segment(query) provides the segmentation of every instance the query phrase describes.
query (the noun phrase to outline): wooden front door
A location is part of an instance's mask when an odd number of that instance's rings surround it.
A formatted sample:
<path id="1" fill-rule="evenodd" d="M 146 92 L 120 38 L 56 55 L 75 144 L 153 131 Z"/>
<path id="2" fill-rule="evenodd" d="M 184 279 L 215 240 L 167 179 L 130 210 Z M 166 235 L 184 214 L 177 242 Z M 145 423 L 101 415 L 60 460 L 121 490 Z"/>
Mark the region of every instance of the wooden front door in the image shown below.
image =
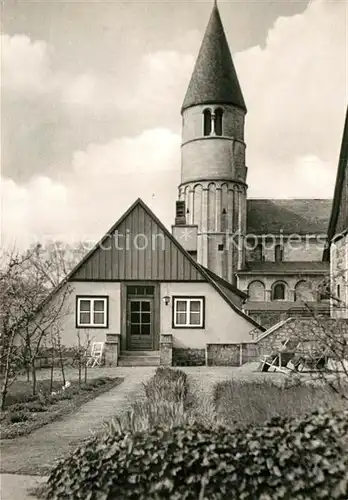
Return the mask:
<path id="1" fill-rule="evenodd" d="M 154 300 L 150 297 L 133 297 L 129 297 L 127 307 L 127 348 L 130 350 L 153 350 L 154 330 Z"/>

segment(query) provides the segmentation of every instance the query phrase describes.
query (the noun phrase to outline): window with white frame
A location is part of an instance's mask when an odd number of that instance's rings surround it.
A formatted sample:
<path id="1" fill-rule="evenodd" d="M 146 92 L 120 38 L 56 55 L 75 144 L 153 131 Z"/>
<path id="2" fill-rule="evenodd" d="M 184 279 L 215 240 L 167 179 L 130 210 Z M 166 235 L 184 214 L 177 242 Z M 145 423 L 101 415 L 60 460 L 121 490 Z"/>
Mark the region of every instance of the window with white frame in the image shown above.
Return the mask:
<path id="1" fill-rule="evenodd" d="M 108 312 L 107 310 L 108 306 L 108 297 L 93 297 L 81 296 L 77 298 L 76 323 L 76 327 L 94 327 L 105 328 L 108 326 L 107 322 Z"/>
<path id="2" fill-rule="evenodd" d="M 204 297 L 173 297 L 173 328 L 204 328 Z"/>

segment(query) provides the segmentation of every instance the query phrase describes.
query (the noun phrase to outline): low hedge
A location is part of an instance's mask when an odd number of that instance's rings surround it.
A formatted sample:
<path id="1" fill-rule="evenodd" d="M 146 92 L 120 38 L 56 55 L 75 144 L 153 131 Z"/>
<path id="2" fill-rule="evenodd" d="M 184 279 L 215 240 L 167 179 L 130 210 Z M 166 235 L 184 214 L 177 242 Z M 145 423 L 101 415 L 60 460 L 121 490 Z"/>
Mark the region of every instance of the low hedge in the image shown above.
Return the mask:
<path id="1" fill-rule="evenodd" d="M 188 394 L 188 378 L 186 373 L 182 370 L 163 367 L 159 367 L 152 378 L 147 383 L 143 384 L 144 393 L 147 399 L 155 401 L 164 400 L 172 402 L 185 402 Z"/>
<path id="2" fill-rule="evenodd" d="M 57 464 L 49 477 L 43 497 L 52 500 L 70 499 L 97 500 L 135 499 L 146 500 L 164 499 L 177 500 L 221 500 L 319 500 L 348 500 L 348 456 L 347 452 L 348 412 L 317 413 L 300 420 L 274 419 L 262 427 L 253 427 L 231 431 L 225 428 L 209 429 L 199 425 L 190 425 L 167 429 L 160 428 L 131 435 L 124 433 L 101 439 L 94 438 Z"/>

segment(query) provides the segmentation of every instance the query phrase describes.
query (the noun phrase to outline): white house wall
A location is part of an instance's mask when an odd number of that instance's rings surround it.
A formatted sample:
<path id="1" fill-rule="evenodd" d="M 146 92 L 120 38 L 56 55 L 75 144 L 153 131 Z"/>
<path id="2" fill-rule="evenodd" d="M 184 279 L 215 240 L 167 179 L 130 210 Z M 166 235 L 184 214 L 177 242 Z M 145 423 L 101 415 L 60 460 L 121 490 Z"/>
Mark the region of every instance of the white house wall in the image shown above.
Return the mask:
<path id="1" fill-rule="evenodd" d="M 121 284 L 118 282 L 70 282 L 68 287 L 71 287 L 71 293 L 66 301 L 67 315 L 62 318 L 61 323 L 61 340 L 63 345 L 68 346 L 73 346 L 77 344 L 77 333 L 79 330 L 81 337 L 81 342 L 83 342 L 87 334 L 92 342 L 105 342 L 107 333 L 120 333 L 121 329 L 121 315 L 120 304 L 121 306 L 120 296 Z M 109 297 L 108 304 L 108 328 L 76 328 L 76 296 L 79 295 L 93 296 L 106 295 Z"/>
<path id="2" fill-rule="evenodd" d="M 192 296 L 205 296 L 205 327 L 202 329 L 180 329 L 172 327 L 172 301 L 166 306 L 161 300 L 161 333 L 169 333 L 173 335 L 173 343 L 175 348 L 204 348 L 206 343 L 225 342 L 249 342 L 252 338 L 250 332 L 255 330 L 255 326 L 246 319 L 235 312 L 209 283 L 186 283 L 170 282 L 161 284 L 161 297 L 166 296 L 170 297 L 183 295 Z"/>

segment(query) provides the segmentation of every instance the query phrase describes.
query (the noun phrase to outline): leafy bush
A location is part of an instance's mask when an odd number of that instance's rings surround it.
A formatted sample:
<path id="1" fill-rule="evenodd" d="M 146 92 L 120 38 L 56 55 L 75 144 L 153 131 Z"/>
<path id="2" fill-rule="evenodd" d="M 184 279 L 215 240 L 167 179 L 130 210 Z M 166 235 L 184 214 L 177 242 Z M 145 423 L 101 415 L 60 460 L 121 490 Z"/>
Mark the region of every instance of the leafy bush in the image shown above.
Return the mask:
<path id="1" fill-rule="evenodd" d="M 93 438 L 57 464 L 49 477 L 44 497 L 51 500 L 76 499 L 90 500 L 105 499 L 109 500 L 128 499 L 141 500 L 178 499 L 241 500 L 346 500 L 348 495 L 348 411 L 338 413 L 318 413 L 298 421 L 275 419 L 264 426 L 232 431 L 222 427 L 211 429 L 198 425 L 187 425 L 165 430 L 160 428 L 135 434 L 117 434 L 102 439 Z"/>
<path id="2" fill-rule="evenodd" d="M 36 401 L 35 401 L 30 402 L 18 403 L 11 405 L 10 410 L 12 412 L 24 411 L 33 412 L 43 412 L 47 411 L 48 408 L 40 402 Z"/>
<path id="3" fill-rule="evenodd" d="M 329 388 L 312 384 L 297 383 L 293 385 L 281 385 L 269 380 L 257 381 L 230 380 L 217 383 L 214 387 L 213 399 L 218 417 L 226 426 L 244 426 L 261 424 L 274 417 L 292 418 L 303 417 L 316 409 L 321 408 L 329 410 L 330 408 L 341 409 L 347 409 L 348 405 L 339 395 L 332 392 Z"/>
<path id="4" fill-rule="evenodd" d="M 90 384 L 86 383 L 87 384 L 81 384 L 80 389 L 81 391 L 85 391 L 89 392 L 94 390 L 94 389 Z"/>
<path id="5" fill-rule="evenodd" d="M 73 399 L 73 395 L 71 391 L 65 390 L 67 391 L 63 391 L 60 395 L 59 393 L 59 399 L 62 400 L 69 400 Z"/>
<path id="6" fill-rule="evenodd" d="M 181 370 L 179 370 L 163 367 L 158 367 L 154 375 L 147 383 L 143 384 L 145 396 L 150 400 L 155 401 L 164 400 L 176 402 L 184 402 L 187 396 L 188 390 L 187 374 Z"/>
<path id="7" fill-rule="evenodd" d="M 14 412 L 10 412 L 7 416 L 7 419 L 9 423 L 13 424 L 17 423 L 24 422 L 30 419 L 30 413 L 24 410 L 20 411 Z"/>
<path id="8" fill-rule="evenodd" d="M 59 394 L 52 394 L 48 396 L 47 396 L 46 400 L 48 404 L 53 405 L 59 402 L 60 400 L 61 399 Z"/>

